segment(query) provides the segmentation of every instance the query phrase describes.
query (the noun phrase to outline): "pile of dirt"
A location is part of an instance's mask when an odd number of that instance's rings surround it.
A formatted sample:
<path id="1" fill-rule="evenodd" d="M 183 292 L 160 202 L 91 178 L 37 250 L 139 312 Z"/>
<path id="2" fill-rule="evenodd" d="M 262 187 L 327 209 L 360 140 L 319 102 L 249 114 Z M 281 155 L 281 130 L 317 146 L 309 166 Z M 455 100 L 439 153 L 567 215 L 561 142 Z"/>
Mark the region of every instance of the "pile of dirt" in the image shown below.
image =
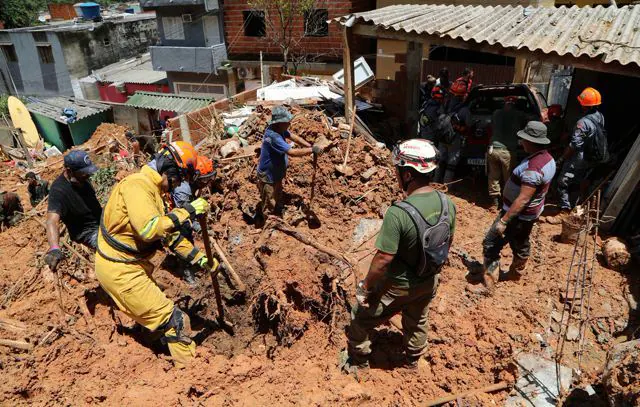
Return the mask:
<path id="1" fill-rule="evenodd" d="M 603 381 L 610 406 L 635 406 L 640 404 L 640 339 L 616 345 L 611 351 L 607 358 L 607 364 L 603 376 Z"/>
<path id="2" fill-rule="evenodd" d="M 392 201 L 401 197 L 387 151 L 355 136 L 350 154 L 351 177 L 336 172 L 335 164 L 341 165 L 347 142 L 336 129 L 326 127 L 321 112 L 300 109 L 291 129 L 311 143 L 323 135 L 336 143 L 314 162 L 311 157 L 292 158 L 284 186 L 285 211 L 282 220 L 269 219 L 264 228 L 257 228 L 250 216 L 259 199 L 255 173 L 257 156 L 222 162 L 216 186 L 209 199 L 212 204 L 209 227 L 248 289 L 245 301 L 234 296 L 233 283 L 221 273 L 220 279 L 228 319 L 235 323 L 235 336 L 230 336 L 215 324 L 216 309 L 209 277 L 200 273 L 197 286 L 191 289 L 165 265 L 163 252 L 154 257 L 156 282 L 188 313 L 199 351 L 193 365 L 183 372 L 172 368 L 166 351 L 118 310 L 92 277 L 92 268 L 71 255 L 62 266 L 62 313 L 54 277 L 42 269 L 42 255 L 48 249 L 43 229 L 33 218 L 0 235 L 0 257 L 5 260 L 0 271 L 0 337 L 28 343 L 30 351 L 0 347 L 0 369 L 6 379 L 0 383 L 0 404 L 64 403 L 148 404 L 152 403 L 230 405 L 419 405 L 432 398 L 514 379 L 513 356 L 524 351 L 552 358 L 557 337 L 550 314 L 563 308 L 561 299 L 573 246 L 556 242 L 561 225 L 538 224 L 532 235 L 533 252 L 528 271 L 519 282 L 499 282 L 494 296 L 487 297 L 467 291 L 466 273 L 482 258 L 481 241 L 495 214 L 475 204 L 485 192 L 476 179 L 459 183 L 452 196 L 457 208 L 457 225 L 453 251 L 441 275 L 438 294 L 430 306 L 428 363 L 417 371 L 402 367 L 402 333 L 389 324 L 373 332 L 372 369 L 360 372 L 357 378 L 341 373 L 337 365 L 357 281 L 364 276 L 374 252 L 375 231 L 355 241 L 353 232 L 363 219 L 379 221 Z M 596 380 L 615 332 L 625 327 L 628 307 L 620 289 L 639 282 L 603 267 L 594 276 L 591 329 L 586 329 L 586 344 L 582 357 L 583 378 Z M 256 123 L 250 141 L 257 145 L 270 114 L 264 108 L 245 123 Z M 502 404 L 508 392 L 476 396 L 469 405 Z M 577 368 L 577 342 L 567 343 L 563 363 Z M 211 144 L 202 151 L 214 156 L 218 145 Z M 510 264 L 510 251 L 505 251 L 503 269 Z"/>

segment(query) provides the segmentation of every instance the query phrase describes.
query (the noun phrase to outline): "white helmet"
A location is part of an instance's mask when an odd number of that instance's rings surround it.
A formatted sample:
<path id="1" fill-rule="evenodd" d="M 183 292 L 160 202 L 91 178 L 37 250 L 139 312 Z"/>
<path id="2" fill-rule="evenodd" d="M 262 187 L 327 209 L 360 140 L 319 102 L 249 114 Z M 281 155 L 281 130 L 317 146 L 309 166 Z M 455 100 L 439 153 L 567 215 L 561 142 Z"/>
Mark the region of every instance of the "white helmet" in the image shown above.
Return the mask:
<path id="1" fill-rule="evenodd" d="M 392 154 L 392 161 L 395 166 L 404 167 L 410 167 L 421 173 L 426 174 L 432 172 L 437 168 L 439 160 L 439 152 L 430 140 L 422 139 L 411 139 L 402 142 L 394 147 Z"/>

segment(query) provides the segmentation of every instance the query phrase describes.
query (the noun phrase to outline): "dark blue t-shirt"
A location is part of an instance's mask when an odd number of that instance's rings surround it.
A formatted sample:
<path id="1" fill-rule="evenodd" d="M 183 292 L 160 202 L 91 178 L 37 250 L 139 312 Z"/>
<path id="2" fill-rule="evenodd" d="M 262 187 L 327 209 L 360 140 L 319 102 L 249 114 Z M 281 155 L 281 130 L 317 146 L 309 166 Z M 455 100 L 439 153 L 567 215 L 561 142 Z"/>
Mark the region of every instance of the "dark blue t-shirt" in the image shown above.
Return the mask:
<path id="1" fill-rule="evenodd" d="M 268 127 L 263 137 L 259 163 L 257 170 L 260 173 L 265 174 L 269 183 L 275 183 L 281 180 L 285 177 L 286 169 L 288 165 L 288 160 L 287 153 L 291 148 L 283 136 Z M 289 133 L 287 131 L 284 136 L 288 137 Z"/>

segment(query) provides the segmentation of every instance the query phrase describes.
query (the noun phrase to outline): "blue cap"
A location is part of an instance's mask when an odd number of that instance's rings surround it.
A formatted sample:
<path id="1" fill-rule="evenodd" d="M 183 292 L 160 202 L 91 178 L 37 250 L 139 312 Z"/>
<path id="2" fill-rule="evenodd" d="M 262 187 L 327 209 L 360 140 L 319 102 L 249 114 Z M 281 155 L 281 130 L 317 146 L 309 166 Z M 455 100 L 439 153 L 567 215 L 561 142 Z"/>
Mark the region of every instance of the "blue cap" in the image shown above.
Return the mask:
<path id="1" fill-rule="evenodd" d="M 288 110 L 288 109 L 283 106 L 275 106 L 272 111 L 272 118 L 268 125 L 279 123 L 286 123 L 291 122 L 293 116 Z"/>
<path id="2" fill-rule="evenodd" d="M 92 162 L 89 157 L 88 153 L 82 150 L 73 150 L 64 157 L 64 166 L 71 171 L 83 174 L 90 175 L 94 174 L 98 169 Z"/>

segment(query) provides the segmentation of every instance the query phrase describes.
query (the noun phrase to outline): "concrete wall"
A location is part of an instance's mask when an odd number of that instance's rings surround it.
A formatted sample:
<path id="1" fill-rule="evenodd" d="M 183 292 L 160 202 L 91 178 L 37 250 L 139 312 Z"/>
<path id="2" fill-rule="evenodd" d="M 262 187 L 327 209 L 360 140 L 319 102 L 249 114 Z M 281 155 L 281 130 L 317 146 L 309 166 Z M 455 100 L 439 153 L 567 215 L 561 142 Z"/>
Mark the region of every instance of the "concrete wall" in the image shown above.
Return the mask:
<path id="1" fill-rule="evenodd" d="M 157 9 L 156 12 L 160 37 L 161 45 L 168 46 L 195 47 L 204 47 L 214 45 L 208 44 L 205 40 L 205 33 L 204 20 L 206 16 L 218 17 L 218 22 L 220 43 L 223 42 L 224 36 L 223 25 L 218 11 L 206 12 L 204 6 L 184 6 L 162 7 Z M 165 28 L 162 22 L 162 17 L 182 17 L 183 14 L 191 14 L 192 22 L 183 22 L 184 40 L 174 40 L 166 38 Z"/>
<path id="2" fill-rule="evenodd" d="M 155 19 L 138 20 L 123 22 L 106 22 L 96 25 L 92 30 L 46 31 L 47 44 L 51 46 L 54 64 L 41 64 L 37 45 L 32 32 L 26 30 L 5 32 L 4 38 L 8 37 L 15 49 L 19 61 L 13 63 L 5 60 L 4 54 L 0 51 L 0 82 L 8 81 L 12 89 L 11 77 L 14 81 L 19 94 L 24 95 L 47 96 L 55 95 L 74 96 L 73 84 L 80 78 L 87 76 L 94 70 L 127 58 L 131 58 L 145 52 L 157 39 L 157 27 Z"/>
<path id="3" fill-rule="evenodd" d="M 218 75 L 210 74 L 203 74 L 184 72 L 167 72 L 169 84 L 169 89 L 171 93 L 177 93 L 176 82 L 182 83 L 201 84 L 203 85 L 208 84 L 224 85 L 226 89 L 226 96 L 215 96 L 216 100 L 222 99 L 227 96 L 235 94 L 235 82 L 233 82 L 233 75 L 228 74 L 226 70 L 219 70 Z M 204 88 L 201 88 L 203 97 L 209 95 L 204 92 Z"/>
<path id="4" fill-rule="evenodd" d="M 148 51 L 148 47 L 155 44 L 158 37 L 157 24 L 155 19 L 148 19 L 144 20 L 135 20 L 124 22 L 105 22 L 97 26 L 91 31 L 85 30 L 60 32 L 56 33 L 63 47 L 65 59 L 69 69 L 69 73 L 72 78 L 79 78 L 89 75 L 92 70 L 98 69 L 123 59 L 131 58 Z M 105 46 L 105 40 L 109 42 Z"/>
<path id="5" fill-rule="evenodd" d="M 12 77 L 19 94 L 46 96 L 59 95 L 73 95 L 69 73 L 64 56 L 63 47 L 55 33 L 47 33 L 47 39 L 52 51 L 54 60 L 54 64 L 43 64 L 40 60 L 36 43 L 31 32 L 9 32 L 8 36 L 15 49 L 18 58 L 18 62 L 7 62 L 3 53 L 0 53 L 0 69 L 8 80 Z"/>

